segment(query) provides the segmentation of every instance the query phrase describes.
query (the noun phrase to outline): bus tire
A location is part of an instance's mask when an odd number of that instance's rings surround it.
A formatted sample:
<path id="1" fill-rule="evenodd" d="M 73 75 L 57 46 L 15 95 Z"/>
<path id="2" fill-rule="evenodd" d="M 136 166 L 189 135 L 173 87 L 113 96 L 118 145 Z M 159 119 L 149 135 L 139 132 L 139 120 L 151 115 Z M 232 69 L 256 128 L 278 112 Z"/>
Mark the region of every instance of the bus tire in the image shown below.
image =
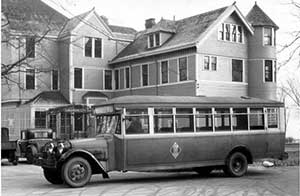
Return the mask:
<path id="1" fill-rule="evenodd" d="M 92 174 L 92 170 L 89 162 L 85 159 L 81 157 L 72 157 L 65 162 L 62 168 L 62 176 L 65 183 L 71 187 L 76 188 L 85 186 L 90 180 Z"/>
<path id="2" fill-rule="evenodd" d="M 61 173 L 54 169 L 52 169 L 44 168 L 43 171 L 45 179 L 49 182 L 53 184 L 63 184 L 63 180 L 61 176 Z"/>
<path id="3" fill-rule="evenodd" d="M 243 153 L 239 152 L 233 152 L 226 160 L 226 164 L 223 170 L 225 174 L 226 174 L 232 177 L 240 177 L 244 175 L 247 172 L 248 164 L 247 158 Z"/>

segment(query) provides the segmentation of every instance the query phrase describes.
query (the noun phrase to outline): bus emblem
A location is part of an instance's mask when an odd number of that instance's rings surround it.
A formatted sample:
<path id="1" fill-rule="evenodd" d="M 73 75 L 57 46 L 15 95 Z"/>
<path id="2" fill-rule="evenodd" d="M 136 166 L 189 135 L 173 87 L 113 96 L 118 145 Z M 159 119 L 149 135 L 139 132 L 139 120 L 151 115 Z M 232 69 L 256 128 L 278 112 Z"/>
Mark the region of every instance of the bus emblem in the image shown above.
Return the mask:
<path id="1" fill-rule="evenodd" d="M 181 149 L 179 145 L 175 142 L 171 147 L 170 150 L 170 152 L 175 159 L 177 158 L 181 151 Z"/>

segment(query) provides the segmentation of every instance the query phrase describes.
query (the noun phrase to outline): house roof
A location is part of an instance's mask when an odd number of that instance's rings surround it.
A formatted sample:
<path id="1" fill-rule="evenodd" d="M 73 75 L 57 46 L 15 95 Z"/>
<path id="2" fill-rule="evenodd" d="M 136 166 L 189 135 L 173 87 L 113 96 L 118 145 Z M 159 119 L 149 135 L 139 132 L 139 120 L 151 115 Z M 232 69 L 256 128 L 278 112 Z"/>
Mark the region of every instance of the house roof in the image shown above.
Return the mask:
<path id="1" fill-rule="evenodd" d="M 265 12 L 255 3 L 255 4 L 251 10 L 249 12 L 246 17 L 246 19 L 250 22 L 252 26 L 271 26 L 277 28 L 275 29 L 279 29 L 279 28 Z"/>
<path id="2" fill-rule="evenodd" d="M 13 30 L 25 32 L 29 34 L 42 34 L 46 33 L 49 28 L 50 30 L 46 35 L 52 35 L 56 36 L 60 32 L 62 28 L 65 24 L 67 22 L 68 18 L 55 10 L 40 0 L 24 0 L 20 1 L 12 0 L 1 0 L 1 11 L 9 22 L 9 29 Z"/>
<path id="3" fill-rule="evenodd" d="M 45 91 L 40 93 L 25 103 L 25 104 L 29 104 L 46 105 L 62 105 L 69 104 L 69 102 L 67 100 L 60 92 L 56 91 Z"/>
<path id="4" fill-rule="evenodd" d="M 182 107 L 187 106 L 195 107 L 200 106 L 208 107 L 233 106 L 240 106 L 245 107 L 250 106 L 254 107 L 271 106 L 282 107 L 285 105 L 281 102 L 275 101 L 249 97 L 204 97 L 197 96 L 199 97 L 193 96 L 153 96 L 136 95 L 132 96 L 127 96 L 117 97 L 109 100 L 99 105 L 92 107 L 98 107 L 110 105 L 114 105 L 117 107 L 123 107 L 130 106 L 134 107 L 141 106 L 151 107 L 156 106 L 163 106 L 167 107 L 182 106 Z"/>
<path id="5" fill-rule="evenodd" d="M 140 54 L 145 54 L 157 51 L 161 51 L 165 49 L 178 47 L 180 46 L 194 44 L 197 42 L 199 37 L 220 17 L 225 11 L 228 7 L 224 7 L 204 13 L 190 17 L 175 21 L 172 21 L 163 19 L 158 23 L 151 28 L 138 33 L 137 38 L 123 50 L 112 60 L 111 64 L 122 61 L 121 59 L 130 58 L 128 57 Z M 147 37 L 149 32 L 153 32 L 157 30 L 171 32 L 173 33 L 172 37 L 161 46 L 156 48 L 148 49 L 147 44 L 148 44 Z"/>

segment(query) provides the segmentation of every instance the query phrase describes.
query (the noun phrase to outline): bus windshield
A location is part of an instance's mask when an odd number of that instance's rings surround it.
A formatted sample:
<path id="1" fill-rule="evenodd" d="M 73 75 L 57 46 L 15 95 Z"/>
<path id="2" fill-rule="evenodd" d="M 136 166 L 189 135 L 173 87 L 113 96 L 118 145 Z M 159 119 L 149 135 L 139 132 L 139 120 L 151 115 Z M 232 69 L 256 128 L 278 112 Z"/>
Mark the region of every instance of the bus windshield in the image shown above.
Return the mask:
<path id="1" fill-rule="evenodd" d="M 121 132 L 119 119 L 119 115 L 99 115 L 101 116 L 97 116 L 97 134 L 115 134 L 113 133 L 120 134 Z"/>

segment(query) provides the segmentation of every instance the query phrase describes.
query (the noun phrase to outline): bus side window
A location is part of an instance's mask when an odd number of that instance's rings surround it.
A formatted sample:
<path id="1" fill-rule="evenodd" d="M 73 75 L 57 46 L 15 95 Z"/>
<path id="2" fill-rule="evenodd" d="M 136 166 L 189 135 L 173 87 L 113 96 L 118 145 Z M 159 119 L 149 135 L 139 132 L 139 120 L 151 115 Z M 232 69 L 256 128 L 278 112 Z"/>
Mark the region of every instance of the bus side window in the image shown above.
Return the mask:
<path id="1" fill-rule="evenodd" d="M 250 108 L 250 130 L 253 130 L 264 129 L 264 116 L 263 109 L 261 108 Z"/>
<path id="2" fill-rule="evenodd" d="M 194 124 L 193 113 L 193 109 L 191 108 L 177 108 L 176 111 L 176 132 L 194 132 Z"/>
<path id="3" fill-rule="evenodd" d="M 149 118 L 147 109 L 127 109 L 126 112 L 125 121 L 125 125 L 126 131 L 125 129 L 126 134 L 148 134 L 149 132 Z"/>
<path id="4" fill-rule="evenodd" d="M 230 109 L 228 108 L 215 108 L 215 131 L 231 131 L 230 116 Z"/>
<path id="5" fill-rule="evenodd" d="M 248 121 L 247 108 L 233 108 L 232 123 L 234 132 L 235 131 L 239 131 L 244 130 L 242 131 L 248 130 Z"/>
<path id="6" fill-rule="evenodd" d="M 267 112 L 268 128 L 278 128 L 278 109 L 276 108 L 269 108 L 268 107 Z"/>
<path id="7" fill-rule="evenodd" d="M 172 108 L 168 109 L 154 109 L 154 133 L 174 133 L 173 124 L 173 119 Z"/>
<path id="8" fill-rule="evenodd" d="M 212 132 L 213 130 L 213 123 L 212 112 L 211 108 L 207 109 L 196 109 L 196 132 Z"/>

